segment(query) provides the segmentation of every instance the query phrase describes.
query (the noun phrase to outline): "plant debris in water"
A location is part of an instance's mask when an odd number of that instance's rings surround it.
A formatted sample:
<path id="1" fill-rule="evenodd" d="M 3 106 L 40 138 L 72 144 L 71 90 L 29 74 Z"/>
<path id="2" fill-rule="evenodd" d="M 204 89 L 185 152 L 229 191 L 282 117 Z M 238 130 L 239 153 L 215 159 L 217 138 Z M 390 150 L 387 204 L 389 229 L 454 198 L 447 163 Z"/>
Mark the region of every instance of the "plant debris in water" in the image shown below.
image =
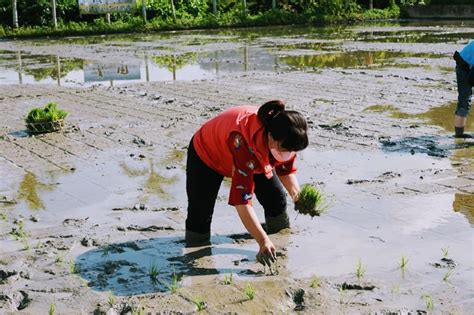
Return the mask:
<path id="1" fill-rule="evenodd" d="M 318 216 L 322 213 L 326 211 L 327 207 L 326 199 L 323 193 L 311 184 L 304 184 L 301 188 L 298 198 L 295 204 L 295 210 L 302 214 L 307 214 L 311 216 L 311 217 Z"/>

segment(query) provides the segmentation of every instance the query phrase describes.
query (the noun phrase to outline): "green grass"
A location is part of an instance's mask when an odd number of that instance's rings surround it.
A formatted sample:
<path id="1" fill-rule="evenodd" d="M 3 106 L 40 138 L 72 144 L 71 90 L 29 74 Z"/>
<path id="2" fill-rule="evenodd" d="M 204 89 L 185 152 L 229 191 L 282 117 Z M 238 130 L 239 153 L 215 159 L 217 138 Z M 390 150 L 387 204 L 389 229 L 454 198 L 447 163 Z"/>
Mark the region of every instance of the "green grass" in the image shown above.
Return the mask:
<path id="1" fill-rule="evenodd" d="M 55 306 L 54 303 L 51 303 L 49 308 L 48 315 L 54 315 L 55 310 Z"/>
<path id="2" fill-rule="evenodd" d="M 247 283 L 245 288 L 244 292 L 246 296 L 249 300 L 254 300 L 255 296 L 256 296 L 256 292 L 253 286 L 249 283 Z"/>
<path id="3" fill-rule="evenodd" d="M 68 114 L 66 111 L 59 109 L 57 104 L 53 102 L 47 104 L 44 108 L 34 108 L 30 110 L 25 119 L 25 123 L 39 123 L 50 122 L 60 120 L 66 118 Z"/>
<path id="4" fill-rule="evenodd" d="M 295 210 L 302 214 L 307 214 L 313 217 L 319 215 L 327 210 L 327 206 L 326 199 L 323 193 L 311 184 L 303 184 L 299 193 L 298 198 L 295 204 Z"/>
<path id="5" fill-rule="evenodd" d="M 206 308 L 207 304 L 201 297 L 197 296 L 196 296 L 191 300 L 196 307 L 198 312 L 202 311 Z"/>
<path id="6" fill-rule="evenodd" d="M 356 267 L 356 271 L 355 273 L 357 277 L 359 280 L 364 277 L 366 270 L 362 265 L 361 261 L 359 259 L 359 261 Z"/>

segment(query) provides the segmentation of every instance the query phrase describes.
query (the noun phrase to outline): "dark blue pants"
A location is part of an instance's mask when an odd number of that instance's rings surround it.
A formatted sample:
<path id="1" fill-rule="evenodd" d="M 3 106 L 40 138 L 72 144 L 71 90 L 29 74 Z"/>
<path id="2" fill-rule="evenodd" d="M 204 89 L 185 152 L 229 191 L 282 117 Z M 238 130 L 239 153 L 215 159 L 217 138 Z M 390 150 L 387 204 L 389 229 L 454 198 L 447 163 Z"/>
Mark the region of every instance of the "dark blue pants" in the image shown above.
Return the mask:
<path id="1" fill-rule="evenodd" d="M 216 172 L 207 166 L 200 158 L 196 152 L 191 140 L 188 148 L 186 174 L 186 188 L 188 199 L 188 203 L 186 225 L 186 229 L 193 232 L 202 233 L 210 232 L 212 217 L 218 192 L 224 176 Z M 274 176 L 268 180 L 264 174 L 254 174 L 255 194 L 260 204 L 263 206 L 265 217 L 275 217 L 286 211 L 287 204 L 286 199 L 286 194 L 282 185 L 274 171 Z"/>

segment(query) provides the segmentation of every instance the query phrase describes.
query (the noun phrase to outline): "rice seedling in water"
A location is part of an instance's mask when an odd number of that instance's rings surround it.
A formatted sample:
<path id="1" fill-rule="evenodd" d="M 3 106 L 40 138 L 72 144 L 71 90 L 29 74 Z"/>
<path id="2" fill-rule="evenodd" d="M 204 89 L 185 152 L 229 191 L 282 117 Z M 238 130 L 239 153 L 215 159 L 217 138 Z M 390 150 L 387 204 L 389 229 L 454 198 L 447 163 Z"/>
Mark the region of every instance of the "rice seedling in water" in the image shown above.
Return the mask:
<path id="1" fill-rule="evenodd" d="M 249 300 L 253 300 L 255 298 L 256 294 L 256 292 L 252 285 L 249 283 L 248 282 L 245 288 L 245 291 L 244 291 L 246 295 Z"/>
<path id="2" fill-rule="evenodd" d="M 55 263 L 57 264 L 61 264 L 64 260 L 64 259 L 63 255 L 59 254 L 57 255 L 56 255 L 55 259 Z"/>
<path id="3" fill-rule="evenodd" d="M 450 277 L 454 270 L 455 269 L 451 269 L 444 274 L 446 275 L 444 275 L 442 280 L 446 282 L 448 282 L 449 277 Z"/>
<path id="4" fill-rule="evenodd" d="M 312 217 L 317 216 L 326 211 L 328 207 L 324 194 L 314 186 L 310 184 L 303 184 L 299 193 L 298 198 L 295 204 L 295 210 L 302 214 L 307 214 Z"/>
<path id="5" fill-rule="evenodd" d="M 401 259 L 400 268 L 403 270 L 401 271 L 405 271 L 406 267 L 408 263 L 408 259 L 403 255 L 402 255 Z"/>
<path id="6" fill-rule="evenodd" d="M 51 303 L 49 309 L 48 314 L 50 315 L 54 315 L 55 310 L 55 306 L 54 303 Z"/>
<path id="7" fill-rule="evenodd" d="M 366 271 L 366 270 L 362 265 L 361 261 L 359 259 L 359 261 L 356 268 L 356 273 L 355 273 L 358 279 L 360 280 L 364 275 Z"/>
<path id="8" fill-rule="evenodd" d="M 321 281 L 319 277 L 315 276 L 311 279 L 310 287 L 313 288 L 319 287 L 321 285 Z"/>
<path id="9" fill-rule="evenodd" d="M 76 264 L 75 263 L 73 259 L 70 259 L 69 264 L 69 269 L 71 274 L 75 274 L 80 272 L 79 266 Z"/>
<path id="10" fill-rule="evenodd" d="M 449 247 L 444 248 L 440 249 L 442 250 L 443 256 L 445 258 L 447 258 L 449 253 Z"/>
<path id="11" fill-rule="evenodd" d="M 63 119 L 67 117 L 68 113 L 63 110 L 59 109 L 58 108 L 57 104 L 52 102 L 47 104 L 44 108 L 35 108 L 31 110 L 27 115 L 25 119 L 25 123 L 38 123 L 55 121 Z"/>
<path id="12" fill-rule="evenodd" d="M 431 296 L 427 294 L 424 294 L 422 297 L 422 298 L 424 301 L 426 306 L 426 310 L 429 312 L 432 312 L 434 309 L 434 305 L 433 300 Z"/>
<path id="13" fill-rule="evenodd" d="M 154 262 L 153 261 L 150 265 L 149 271 L 148 274 L 152 282 L 157 282 L 158 280 L 159 271 L 158 268 L 157 264 Z"/>
<path id="14" fill-rule="evenodd" d="M 340 304 L 344 304 L 344 300 L 346 292 L 346 290 L 341 286 L 339 289 L 339 302 Z"/>
<path id="15" fill-rule="evenodd" d="M 197 311 L 199 312 L 204 310 L 206 308 L 207 304 L 201 297 L 197 296 L 193 298 L 192 301 L 195 305 L 197 307 Z"/>
<path id="16" fill-rule="evenodd" d="M 225 275 L 224 276 L 223 284 L 226 285 L 232 285 L 233 283 L 233 273 L 229 273 L 231 274 L 229 276 Z"/>
<path id="17" fill-rule="evenodd" d="M 108 295 L 108 300 L 107 302 L 110 307 L 113 307 L 116 303 L 116 299 L 115 295 L 111 292 L 109 296 Z"/>

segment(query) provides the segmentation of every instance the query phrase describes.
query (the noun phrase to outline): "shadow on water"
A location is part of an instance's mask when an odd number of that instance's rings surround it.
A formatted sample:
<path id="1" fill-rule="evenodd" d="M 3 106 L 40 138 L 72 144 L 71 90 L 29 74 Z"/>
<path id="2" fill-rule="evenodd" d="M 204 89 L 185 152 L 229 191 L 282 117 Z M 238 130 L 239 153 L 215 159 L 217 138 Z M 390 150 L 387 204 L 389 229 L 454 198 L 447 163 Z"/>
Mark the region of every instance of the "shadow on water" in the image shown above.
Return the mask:
<path id="1" fill-rule="evenodd" d="M 212 275 L 227 273 L 250 276 L 259 274 L 249 269 L 238 268 L 216 268 L 211 261 L 208 268 L 197 265 L 196 261 L 200 259 L 215 259 L 223 255 L 230 255 L 253 261 L 257 252 L 233 247 L 222 247 L 231 244 L 233 240 L 228 237 L 221 236 L 212 238 L 213 246 L 194 249 L 185 249 L 182 237 L 166 237 L 133 241 L 122 243 L 105 245 L 100 248 L 86 252 L 77 257 L 75 264 L 78 268 L 80 276 L 89 281 L 89 287 L 99 291 L 111 291 L 117 295 L 131 295 L 158 292 L 169 292 L 175 274 L 179 282 L 183 276 Z M 158 271 L 158 276 L 153 280 L 148 273 L 154 265 Z"/>

